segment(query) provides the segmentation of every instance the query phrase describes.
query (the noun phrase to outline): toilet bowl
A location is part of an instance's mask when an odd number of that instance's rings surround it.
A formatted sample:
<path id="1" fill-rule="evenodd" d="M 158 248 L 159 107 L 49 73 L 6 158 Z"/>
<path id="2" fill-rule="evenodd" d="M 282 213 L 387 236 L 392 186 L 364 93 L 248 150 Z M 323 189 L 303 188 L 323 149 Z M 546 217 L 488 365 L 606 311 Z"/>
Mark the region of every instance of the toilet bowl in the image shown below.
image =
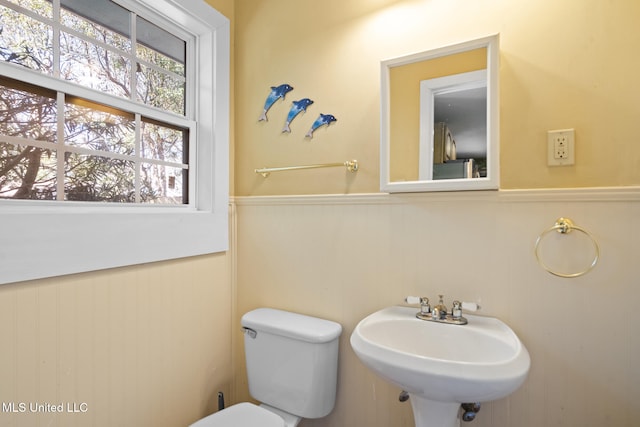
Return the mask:
<path id="1" fill-rule="evenodd" d="M 245 353 L 249 391 L 252 397 L 262 403 L 258 406 L 249 402 L 238 403 L 199 420 L 189 427 L 295 427 L 304 418 L 320 418 L 330 414 L 335 404 L 337 382 L 338 344 L 342 329 L 341 325 L 335 322 L 305 315 L 269 308 L 260 308 L 244 314 L 241 323 L 244 334 Z"/>

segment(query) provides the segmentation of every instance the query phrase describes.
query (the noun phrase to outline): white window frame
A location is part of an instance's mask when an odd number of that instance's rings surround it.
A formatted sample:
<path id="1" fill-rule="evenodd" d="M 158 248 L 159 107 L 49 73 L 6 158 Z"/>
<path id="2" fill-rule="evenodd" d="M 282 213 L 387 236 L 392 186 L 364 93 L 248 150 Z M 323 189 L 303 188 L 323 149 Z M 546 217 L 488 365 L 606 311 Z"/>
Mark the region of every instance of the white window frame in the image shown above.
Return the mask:
<path id="1" fill-rule="evenodd" d="M 230 31 L 229 20 L 202 0 L 113 0 L 142 16 L 150 13 L 183 28 L 195 37 L 196 51 L 195 58 L 187 57 L 187 62 L 196 68 L 194 91 L 188 93 L 196 97 L 194 116 L 197 122 L 195 146 L 190 146 L 190 163 L 195 169 L 195 180 L 190 181 L 190 205 L 181 206 L 110 205 L 91 203 L 18 200 L 0 200 L 0 284 L 78 273 L 226 251 L 228 247 L 229 151 L 229 101 Z"/>

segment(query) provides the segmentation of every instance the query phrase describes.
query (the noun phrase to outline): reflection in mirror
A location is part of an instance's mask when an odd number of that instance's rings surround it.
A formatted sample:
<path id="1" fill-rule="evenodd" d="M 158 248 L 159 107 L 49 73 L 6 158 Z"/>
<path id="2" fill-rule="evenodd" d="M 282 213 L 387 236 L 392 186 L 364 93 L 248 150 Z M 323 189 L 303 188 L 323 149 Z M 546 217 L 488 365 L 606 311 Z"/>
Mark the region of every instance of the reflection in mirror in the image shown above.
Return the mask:
<path id="1" fill-rule="evenodd" d="M 486 154 L 487 150 L 486 127 L 487 112 L 486 103 L 486 70 L 480 70 L 460 74 L 420 81 L 420 139 L 419 162 L 419 180 L 470 178 L 486 177 Z"/>
<path id="2" fill-rule="evenodd" d="M 494 189 L 499 187 L 498 160 L 498 35 L 382 62 L 381 125 L 381 191 L 398 192 Z"/>

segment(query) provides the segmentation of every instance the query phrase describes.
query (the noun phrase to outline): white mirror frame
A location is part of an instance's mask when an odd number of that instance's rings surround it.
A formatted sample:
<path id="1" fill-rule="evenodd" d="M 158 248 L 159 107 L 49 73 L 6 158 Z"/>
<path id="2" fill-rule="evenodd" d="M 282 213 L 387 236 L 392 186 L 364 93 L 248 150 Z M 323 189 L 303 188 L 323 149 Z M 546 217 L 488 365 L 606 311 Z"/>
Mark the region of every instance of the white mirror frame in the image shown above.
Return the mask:
<path id="1" fill-rule="evenodd" d="M 475 190 L 494 190 L 499 188 L 499 36 L 498 34 L 406 56 L 387 60 L 381 62 L 381 129 L 380 152 L 380 191 L 389 193 L 402 192 L 458 191 Z M 390 150 L 392 141 L 390 139 L 390 69 L 396 67 L 464 52 L 481 48 L 487 48 L 487 177 L 467 179 L 401 181 L 391 182 L 390 177 Z"/>

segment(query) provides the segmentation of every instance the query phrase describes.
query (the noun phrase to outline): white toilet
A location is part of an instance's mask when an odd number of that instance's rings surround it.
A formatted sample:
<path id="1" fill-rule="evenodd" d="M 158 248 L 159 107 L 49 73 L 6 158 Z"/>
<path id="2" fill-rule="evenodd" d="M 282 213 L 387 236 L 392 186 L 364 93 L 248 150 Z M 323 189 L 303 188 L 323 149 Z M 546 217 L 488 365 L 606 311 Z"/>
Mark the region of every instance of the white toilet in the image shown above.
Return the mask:
<path id="1" fill-rule="evenodd" d="M 336 395 L 339 337 L 342 331 L 341 325 L 335 322 L 299 314 L 268 308 L 261 308 L 245 313 L 241 321 L 244 332 L 245 353 L 250 396 L 263 403 L 259 406 L 247 402 L 236 404 L 193 423 L 190 427 L 295 427 L 304 418 L 322 418 L 333 410 Z"/>

